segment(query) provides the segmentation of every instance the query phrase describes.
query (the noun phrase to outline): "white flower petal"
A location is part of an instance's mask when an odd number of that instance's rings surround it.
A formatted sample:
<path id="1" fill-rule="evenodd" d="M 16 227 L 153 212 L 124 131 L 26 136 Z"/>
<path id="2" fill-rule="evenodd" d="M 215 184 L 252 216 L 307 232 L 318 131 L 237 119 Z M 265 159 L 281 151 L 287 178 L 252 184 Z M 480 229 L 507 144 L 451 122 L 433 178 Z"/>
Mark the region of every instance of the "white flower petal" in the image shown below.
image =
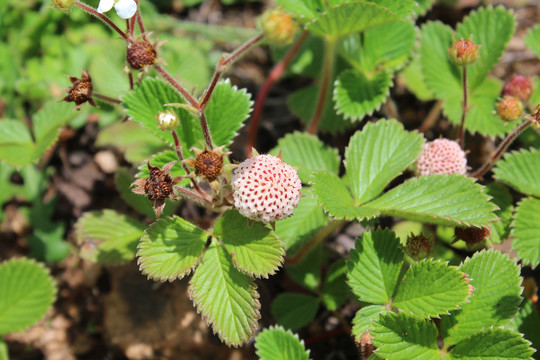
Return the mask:
<path id="1" fill-rule="evenodd" d="M 110 10 L 111 10 L 115 2 L 114 0 L 100 0 L 97 10 L 97 12 L 102 13 L 106 12 Z"/>
<path id="2" fill-rule="evenodd" d="M 119 0 L 114 6 L 119 17 L 123 18 L 124 19 L 128 19 L 132 17 L 135 13 L 137 10 L 137 5 L 135 1 L 133 0 Z"/>

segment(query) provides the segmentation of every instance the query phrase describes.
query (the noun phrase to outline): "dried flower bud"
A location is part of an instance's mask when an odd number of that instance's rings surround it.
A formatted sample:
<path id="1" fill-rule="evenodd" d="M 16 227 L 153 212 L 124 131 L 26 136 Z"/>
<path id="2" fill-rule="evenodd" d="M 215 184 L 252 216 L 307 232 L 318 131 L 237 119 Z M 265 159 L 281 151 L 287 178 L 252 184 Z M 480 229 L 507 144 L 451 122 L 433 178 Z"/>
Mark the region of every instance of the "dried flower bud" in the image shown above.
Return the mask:
<path id="1" fill-rule="evenodd" d="M 292 42 L 295 34 L 298 30 L 298 25 L 293 19 L 291 15 L 284 12 L 280 9 L 269 9 L 260 17 L 260 23 L 266 38 L 269 42 L 278 45 L 286 45 Z"/>
<path id="2" fill-rule="evenodd" d="M 156 117 L 158 124 L 158 128 L 165 131 L 171 131 L 175 129 L 178 125 L 178 118 L 175 113 L 171 111 L 166 111 L 168 112 L 160 112 L 158 116 Z"/>
<path id="3" fill-rule="evenodd" d="M 520 118 L 523 112 L 523 106 L 521 102 L 517 97 L 506 95 L 496 104 L 497 114 L 500 118 L 506 121 L 514 121 Z"/>
<path id="4" fill-rule="evenodd" d="M 68 92 L 68 95 L 63 98 L 63 101 L 70 102 L 74 102 L 78 105 L 74 109 L 79 110 L 82 105 L 87 102 L 91 104 L 92 106 L 97 107 L 91 96 L 93 89 L 92 80 L 90 76 L 87 72 L 83 70 L 80 79 L 78 78 L 66 75 L 69 79 L 72 84 L 72 88 L 68 88 L 64 89 Z"/>
<path id="5" fill-rule="evenodd" d="M 479 46 L 470 40 L 461 39 L 453 42 L 452 46 L 448 50 L 449 55 L 451 60 L 456 64 L 461 66 L 465 66 L 474 63 L 478 58 Z"/>
<path id="6" fill-rule="evenodd" d="M 446 139 L 437 139 L 433 141 L 426 143 L 417 161 L 416 171 L 418 175 L 423 176 L 435 174 L 465 174 L 467 169 L 467 162 L 465 153 L 461 148 L 457 142 Z"/>
<path id="7" fill-rule="evenodd" d="M 195 161 L 194 166 L 196 175 L 205 178 L 209 181 L 214 181 L 221 172 L 223 165 L 223 154 L 218 154 L 212 151 L 206 149 L 197 155 Z"/>
<path id="8" fill-rule="evenodd" d="M 422 234 L 417 235 L 410 235 L 407 240 L 406 246 L 405 247 L 405 251 L 408 255 L 417 260 L 425 258 L 431 253 L 434 247 L 434 243 L 433 239 L 429 238 Z"/>
<path id="9" fill-rule="evenodd" d="M 359 351 L 360 357 L 362 360 L 366 360 L 370 358 L 373 354 L 376 349 L 377 348 L 373 345 L 371 340 L 373 337 L 370 333 L 366 331 L 361 337 L 359 342 L 356 343 Z"/>
<path id="10" fill-rule="evenodd" d="M 490 233 L 490 229 L 485 227 L 478 228 L 476 227 L 455 227 L 454 234 L 457 239 L 465 241 L 469 247 L 473 246 L 475 244 L 482 242 Z"/>
<path id="11" fill-rule="evenodd" d="M 129 65 L 135 70 L 139 70 L 146 66 L 152 65 L 155 63 L 157 56 L 157 52 L 153 44 L 146 40 L 142 40 L 135 42 L 128 45 L 126 59 Z"/>
<path id="12" fill-rule="evenodd" d="M 75 0 L 52 0 L 52 3 L 54 7 L 55 8 L 62 11 L 68 11 L 71 9 L 75 2 Z"/>
<path id="13" fill-rule="evenodd" d="M 506 81 L 503 87 L 502 94 L 504 96 L 513 96 L 524 102 L 528 101 L 533 91 L 533 87 L 531 79 L 525 76 L 515 74 L 510 79 Z"/>
<path id="14" fill-rule="evenodd" d="M 534 126 L 540 128 L 540 104 L 537 104 L 533 110 L 532 114 L 527 116 L 527 118 L 531 120 Z"/>
<path id="15" fill-rule="evenodd" d="M 296 170 L 277 157 L 270 155 L 258 155 L 243 162 L 233 172 L 231 183 L 233 190 L 233 195 L 236 207 L 241 214 L 247 218 L 265 223 L 272 223 L 290 216 L 298 204 L 300 197 L 301 183 Z"/>

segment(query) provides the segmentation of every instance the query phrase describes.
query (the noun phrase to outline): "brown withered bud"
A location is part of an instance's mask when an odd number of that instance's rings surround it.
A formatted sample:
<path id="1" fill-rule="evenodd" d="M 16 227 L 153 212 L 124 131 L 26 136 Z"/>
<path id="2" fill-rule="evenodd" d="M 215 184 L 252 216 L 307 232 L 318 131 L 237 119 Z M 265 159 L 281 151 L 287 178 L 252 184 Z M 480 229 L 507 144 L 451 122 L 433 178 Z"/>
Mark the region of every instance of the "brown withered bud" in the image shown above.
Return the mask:
<path id="1" fill-rule="evenodd" d="M 359 350 L 360 355 L 360 359 L 365 360 L 369 359 L 376 349 L 376 347 L 372 344 L 371 340 L 373 337 L 369 332 L 365 332 L 361 337 L 359 342 L 357 342 L 357 346 Z"/>
<path id="2" fill-rule="evenodd" d="M 128 63 L 133 69 L 138 70 L 155 63 L 157 56 L 157 52 L 154 45 L 148 41 L 144 39 L 130 44 L 128 45 L 126 59 Z"/>
<path id="3" fill-rule="evenodd" d="M 192 149 L 196 156 L 196 159 L 187 159 L 183 162 L 190 167 L 195 169 L 195 175 L 200 178 L 207 180 L 216 192 L 219 186 L 218 176 L 223 172 L 224 156 L 231 154 L 228 152 L 223 152 L 224 146 L 222 146 L 211 150 L 206 149 L 202 150 L 195 148 Z"/>
<path id="4" fill-rule="evenodd" d="M 165 205 L 165 201 L 167 198 L 174 199 L 176 198 L 173 187 L 180 181 L 182 180 L 182 177 L 178 177 L 172 178 L 170 174 L 170 170 L 176 162 L 175 160 L 164 165 L 162 169 L 156 166 L 152 166 L 148 162 L 147 165 L 149 172 L 149 178 L 139 179 L 133 182 L 131 186 L 136 186 L 132 189 L 133 193 L 147 195 L 149 199 L 153 202 L 153 207 L 157 217 L 160 215 Z"/>
<path id="5" fill-rule="evenodd" d="M 79 110 L 82 105 L 87 102 L 94 107 L 98 107 L 92 98 L 92 93 L 93 89 L 92 80 L 90 76 L 87 72 L 83 70 L 80 79 L 72 76 L 66 75 L 69 79 L 72 84 L 72 87 L 64 89 L 69 93 L 61 100 L 68 102 L 74 102 L 77 104 L 74 110 Z"/>

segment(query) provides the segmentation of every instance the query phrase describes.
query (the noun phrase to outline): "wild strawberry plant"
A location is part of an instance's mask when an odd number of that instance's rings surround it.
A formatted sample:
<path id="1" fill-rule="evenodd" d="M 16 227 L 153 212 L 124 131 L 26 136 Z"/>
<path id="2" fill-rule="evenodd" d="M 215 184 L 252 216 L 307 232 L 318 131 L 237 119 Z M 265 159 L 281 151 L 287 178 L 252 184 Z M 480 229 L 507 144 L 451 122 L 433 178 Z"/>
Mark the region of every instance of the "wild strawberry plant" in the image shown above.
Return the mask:
<path id="1" fill-rule="evenodd" d="M 124 82 L 120 97 L 98 93 L 91 74 L 82 68 L 80 78 L 72 77 L 64 99 L 79 109 L 108 102 L 120 107 L 130 120 L 103 130 L 97 143 L 118 145 L 138 171 L 133 179 L 131 170 L 123 167 L 114 176 L 121 198 L 141 215 L 130 217 L 111 208 L 85 213 L 75 225 L 82 258 L 104 264 L 119 264 L 136 258 L 142 273 L 157 281 L 174 281 L 192 274 L 188 292 L 197 309 L 225 344 L 239 347 L 255 335 L 261 315 L 256 280 L 274 275 L 288 257 L 287 274 L 307 290 L 303 293 L 283 292 L 275 298 L 270 310 L 279 325 L 258 333 L 255 346 L 261 359 L 310 358 L 302 342 L 285 327 L 294 331 L 313 321 L 321 306 L 336 314 L 352 298 L 361 304 L 352 322 L 351 333 L 359 347 L 362 358 L 401 359 L 481 358 L 530 359 L 539 340 L 528 324 L 539 318 L 530 300 L 522 296 L 521 266 L 540 264 L 540 206 L 538 137 L 533 148 L 504 154 L 522 132 L 540 123 L 540 89 L 538 81 L 517 75 L 505 82 L 490 75 L 513 35 L 516 23 L 513 13 L 501 6 L 480 8 L 467 15 L 455 30 L 439 21 L 429 21 L 418 27 L 415 20 L 431 8 L 432 1 L 344 1 L 318 2 L 279 0 L 281 8 L 271 10 L 261 17 L 261 30 L 235 50 L 220 56 L 213 75 L 202 76 L 209 84 L 193 91 L 165 68 L 169 45 L 150 38 L 138 0 L 100 1 L 97 9 L 78 1 L 54 0 L 59 9 L 79 8 L 102 20 L 125 41 L 126 78 L 114 77 L 112 83 Z M 315 85 L 294 91 L 288 100 L 291 111 L 306 124 L 306 132 L 297 131 L 280 138 L 268 155 L 253 151 L 264 97 L 286 68 L 290 74 L 312 77 Z M 239 57 L 266 39 L 279 61 L 258 94 L 246 144 L 247 159 L 239 163 L 231 161 L 229 148 L 252 111 L 252 96 L 222 77 Z M 60 127 L 70 121 L 68 112 L 52 121 L 35 116 L 33 132 L 18 121 L 5 121 L 0 136 L 0 157 L 9 165 L 22 166 L 36 162 L 56 140 Z M 421 100 L 436 100 L 433 115 L 416 130 L 400 121 L 400 111 L 389 95 L 397 74 Z M 323 241 L 352 221 L 366 228 L 347 257 L 328 263 Z M 501 138 L 484 164 L 475 169 L 467 166 L 468 133 Z M 174 214 L 181 200 L 194 202 L 206 215 L 200 225 Z M 343 152 L 317 137 L 321 131 L 333 135 L 347 130 L 351 135 Z M 438 139 L 428 133 L 441 110 L 455 130 Z M 524 40 L 539 57 L 540 27 L 534 27 Z M 490 247 L 511 237 L 517 260 Z M 124 31 L 104 13 L 113 8 L 126 21 Z M 379 120 L 362 122 L 366 115 L 383 114 Z M 62 102 L 54 110 L 67 108 Z"/>

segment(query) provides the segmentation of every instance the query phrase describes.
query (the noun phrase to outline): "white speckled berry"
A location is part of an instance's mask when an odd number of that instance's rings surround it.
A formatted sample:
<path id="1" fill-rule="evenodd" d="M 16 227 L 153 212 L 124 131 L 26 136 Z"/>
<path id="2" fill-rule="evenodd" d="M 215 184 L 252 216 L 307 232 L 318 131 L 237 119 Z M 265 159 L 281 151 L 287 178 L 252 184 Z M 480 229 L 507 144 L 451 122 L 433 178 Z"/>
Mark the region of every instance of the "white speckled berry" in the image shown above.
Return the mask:
<path id="1" fill-rule="evenodd" d="M 270 155 L 258 155 L 243 162 L 233 171 L 232 184 L 235 206 L 242 215 L 252 220 L 264 223 L 269 223 L 286 218 L 291 215 L 294 209 L 298 204 L 300 198 L 301 182 L 295 169 L 277 157 Z"/>
<path id="2" fill-rule="evenodd" d="M 418 175 L 423 176 L 437 174 L 465 174 L 467 170 L 467 162 L 465 153 L 457 142 L 446 139 L 437 139 L 433 141 L 426 143 L 417 161 L 416 171 Z"/>

